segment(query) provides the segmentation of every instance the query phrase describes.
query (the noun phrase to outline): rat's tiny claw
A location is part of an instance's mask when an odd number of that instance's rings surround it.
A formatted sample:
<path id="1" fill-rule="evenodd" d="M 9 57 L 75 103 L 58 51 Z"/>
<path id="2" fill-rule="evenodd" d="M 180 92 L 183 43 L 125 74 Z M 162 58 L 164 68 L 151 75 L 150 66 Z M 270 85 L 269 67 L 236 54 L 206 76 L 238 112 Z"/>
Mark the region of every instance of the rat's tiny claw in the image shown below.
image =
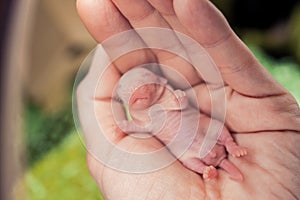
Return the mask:
<path id="1" fill-rule="evenodd" d="M 216 169 L 215 167 L 211 165 L 211 166 L 204 167 L 206 168 L 203 170 L 203 179 L 207 180 L 211 179 L 216 178 L 218 174 Z"/>
<path id="2" fill-rule="evenodd" d="M 245 147 L 237 146 L 238 145 L 234 146 L 235 147 L 229 149 L 229 152 L 232 156 L 236 158 L 237 157 L 241 157 L 247 155 L 247 149 Z"/>

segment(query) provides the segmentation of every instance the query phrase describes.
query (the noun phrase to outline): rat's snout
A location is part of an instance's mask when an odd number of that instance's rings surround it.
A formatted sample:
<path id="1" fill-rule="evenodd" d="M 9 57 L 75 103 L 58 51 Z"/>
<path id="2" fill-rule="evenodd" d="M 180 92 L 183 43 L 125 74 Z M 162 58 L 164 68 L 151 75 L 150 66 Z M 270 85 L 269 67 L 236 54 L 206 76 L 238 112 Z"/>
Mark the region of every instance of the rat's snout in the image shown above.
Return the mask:
<path id="1" fill-rule="evenodd" d="M 150 92 L 152 88 L 152 85 L 150 84 L 146 84 L 141 86 L 140 86 L 134 90 L 136 91 L 134 92 L 141 94 L 145 94 L 146 92 L 146 94 Z"/>

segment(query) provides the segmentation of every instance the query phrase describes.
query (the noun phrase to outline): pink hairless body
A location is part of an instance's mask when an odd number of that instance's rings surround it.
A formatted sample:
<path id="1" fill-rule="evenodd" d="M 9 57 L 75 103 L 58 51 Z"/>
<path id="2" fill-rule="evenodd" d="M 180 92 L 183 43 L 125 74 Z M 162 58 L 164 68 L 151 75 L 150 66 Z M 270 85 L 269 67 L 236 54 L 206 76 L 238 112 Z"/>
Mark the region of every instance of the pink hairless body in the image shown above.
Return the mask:
<path id="1" fill-rule="evenodd" d="M 189 105 L 185 92 L 180 90 L 174 90 L 167 84 L 167 80 L 159 76 L 144 68 L 134 68 L 123 75 L 120 80 L 117 90 L 119 96 L 128 107 L 132 121 L 125 120 L 118 123 L 121 130 L 129 134 L 133 133 L 148 132 L 154 135 L 165 144 L 171 143 L 177 134 L 180 138 L 182 143 L 186 145 L 188 141 L 191 141 L 189 148 L 178 159 L 188 168 L 198 173 L 203 174 L 203 179 L 211 179 L 217 177 L 218 173 L 216 167 L 219 167 L 228 172 L 231 177 L 236 180 L 242 180 L 243 176 L 237 167 L 227 159 L 226 151 L 234 157 L 239 157 L 247 154 L 246 148 L 238 146 L 234 141 L 228 130 L 224 127 L 218 139 L 217 143 L 205 157 L 199 159 L 199 154 L 209 122 L 209 118 L 199 113 L 199 111 Z M 172 153 L 176 155 L 181 146 L 177 144 L 169 148 Z"/>

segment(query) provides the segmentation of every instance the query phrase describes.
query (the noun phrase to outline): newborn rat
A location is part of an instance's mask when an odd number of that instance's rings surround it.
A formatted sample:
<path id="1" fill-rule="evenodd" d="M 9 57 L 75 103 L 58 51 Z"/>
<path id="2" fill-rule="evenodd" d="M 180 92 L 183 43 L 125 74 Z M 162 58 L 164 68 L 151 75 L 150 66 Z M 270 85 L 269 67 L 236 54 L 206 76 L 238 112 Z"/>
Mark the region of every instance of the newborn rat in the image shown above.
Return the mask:
<path id="1" fill-rule="evenodd" d="M 224 127 L 217 141 L 217 143 L 206 156 L 200 159 L 199 154 L 210 120 L 208 117 L 202 114 L 196 109 L 190 106 L 185 92 L 181 90 L 175 90 L 168 84 L 166 79 L 153 73 L 149 70 L 144 68 L 134 68 L 123 75 L 120 80 L 117 89 L 117 93 L 120 98 L 128 109 L 132 120 L 130 121 L 125 120 L 117 123 L 121 130 L 128 134 L 134 133 L 149 132 L 165 144 L 171 143 L 176 135 L 181 138 L 180 143 L 186 144 L 191 141 L 190 145 L 186 151 L 178 159 L 188 168 L 198 173 L 202 174 L 204 179 L 211 179 L 217 177 L 218 173 L 216 167 L 219 167 L 227 171 L 232 179 L 238 180 L 242 180 L 243 176 L 237 167 L 227 159 L 226 151 L 234 157 L 238 157 L 246 155 L 247 151 L 245 147 L 241 147 L 237 145 L 228 130 Z M 180 145 L 169 146 L 169 150 L 176 156 L 180 149 Z"/>

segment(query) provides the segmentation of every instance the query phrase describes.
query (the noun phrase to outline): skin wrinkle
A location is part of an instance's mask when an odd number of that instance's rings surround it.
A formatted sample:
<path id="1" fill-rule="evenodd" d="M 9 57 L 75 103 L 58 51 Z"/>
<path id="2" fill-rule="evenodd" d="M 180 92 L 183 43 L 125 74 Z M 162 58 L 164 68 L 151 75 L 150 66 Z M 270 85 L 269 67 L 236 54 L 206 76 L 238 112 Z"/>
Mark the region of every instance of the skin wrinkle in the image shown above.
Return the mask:
<path id="1" fill-rule="evenodd" d="M 226 96 L 226 101 L 229 102 L 230 102 L 232 98 L 236 95 L 235 93 L 237 92 L 229 86 L 225 86 L 224 88 Z"/>
<path id="2" fill-rule="evenodd" d="M 285 102 L 283 104 L 286 106 L 277 106 L 277 104 L 275 104 L 271 107 L 272 109 L 272 111 L 276 112 L 286 118 L 288 118 L 292 120 L 293 121 L 292 125 L 294 125 L 293 129 L 291 130 L 296 131 L 300 131 L 300 123 L 298 123 L 300 120 L 300 111 L 298 103 L 295 100 L 288 92 L 284 94 L 287 97 L 283 98 L 279 98 L 279 100 L 280 100 L 278 104 L 281 105 L 281 100 Z"/>
<path id="3" fill-rule="evenodd" d="M 229 75 L 234 73 L 238 73 L 242 71 L 244 71 L 248 68 L 255 67 L 257 67 L 257 63 L 258 64 L 254 57 L 250 56 L 251 57 L 247 57 L 247 59 L 243 60 L 243 62 L 238 65 L 234 66 L 224 66 L 218 65 L 218 69 L 219 69 L 221 74 L 224 75 Z"/>
<path id="4" fill-rule="evenodd" d="M 161 193 L 158 198 L 158 200 L 164 200 L 164 196 L 167 194 L 168 190 L 166 187 L 165 187 Z"/>
<path id="5" fill-rule="evenodd" d="M 173 2 L 169 0 L 164 0 L 164 2 L 161 2 L 161 0 L 148 0 L 149 3 L 158 10 L 159 10 L 159 11 L 162 15 L 169 16 L 175 16 L 175 10 L 174 12 Z M 167 1 L 170 2 L 167 8 L 165 8 L 159 7 L 161 3 L 167 3 Z M 170 8 L 171 6 L 171 10 Z"/>
<path id="6" fill-rule="evenodd" d="M 209 43 L 201 43 L 201 44 L 204 48 L 208 50 L 214 48 L 223 44 L 224 43 L 225 43 L 235 35 L 231 32 L 228 32 L 227 35 L 222 35 L 224 36 L 218 39 L 215 39 L 215 40 Z"/>
<path id="7" fill-rule="evenodd" d="M 246 132 L 248 131 L 241 132 L 239 131 L 240 132 L 229 131 L 233 134 L 261 134 L 270 133 L 274 133 L 274 130 L 260 130 L 258 131 L 252 131 Z M 280 129 L 275 131 L 282 132 L 294 132 L 298 134 L 298 132 L 294 130 L 285 129 L 281 130 Z"/>
<path id="8" fill-rule="evenodd" d="M 93 98 L 91 96 L 91 100 L 93 100 L 97 102 L 97 101 L 102 102 L 106 102 L 107 103 L 112 101 L 113 99 L 110 97 L 99 97 L 101 98 L 97 97 Z"/>
<path id="9" fill-rule="evenodd" d="M 281 197 L 272 190 L 270 192 L 270 196 L 272 196 L 272 199 L 276 199 L 275 198 L 279 200 L 281 200 Z"/>
<path id="10" fill-rule="evenodd" d="M 284 117 L 291 119 L 293 127 L 292 131 L 300 131 L 300 124 L 298 123 L 300 118 L 299 119 L 299 115 L 298 114 L 294 112 L 290 112 L 286 111 L 285 113 L 284 111 L 279 113 L 280 114 Z"/>
<path id="11" fill-rule="evenodd" d="M 138 3 L 128 0 L 111 0 L 115 6 L 120 12 L 124 16 L 125 20 L 126 18 L 130 21 L 141 21 L 151 15 L 152 15 L 153 12 L 156 12 L 156 8 L 155 10 L 149 3 L 144 1 L 145 0 L 139 0 L 137 1 Z M 138 16 L 135 16 L 129 13 L 125 13 L 121 11 L 125 9 L 122 9 L 122 8 L 127 5 L 124 5 L 124 1 L 127 4 L 131 4 L 129 3 L 135 4 L 133 3 L 139 4 L 139 8 L 140 12 L 141 10 L 143 14 Z M 138 9 L 138 8 L 134 7 L 136 9 Z M 137 10 L 133 11 L 135 12 Z M 132 6 L 131 9 L 133 8 Z M 142 4 L 144 5 L 141 5 Z"/>
<path id="12" fill-rule="evenodd" d="M 221 24 L 220 27 L 229 26 L 224 17 L 220 12 L 221 11 L 217 11 L 220 16 L 222 16 L 222 18 L 214 18 L 212 19 L 217 21 L 211 21 L 210 14 L 210 10 L 217 10 L 211 4 L 209 1 L 205 1 L 201 0 L 196 3 L 192 3 L 194 2 L 190 0 L 184 0 L 187 2 L 186 5 L 186 9 L 187 9 L 186 13 L 189 13 L 195 17 L 193 18 L 188 18 L 185 16 L 180 16 L 181 13 L 176 9 L 184 9 L 184 7 L 177 8 L 176 3 L 180 1 L 181 0 L 175 1 L 174 0 L 175 5 L 174 8 L 175 12 L 179 17 L 179 21 L 182 17 L 185 21 L 181 20 L 182 25 L 188 25 L 187 30 L 196 30 L 200 28 L 198 27 L 205 28 L 210 25 L 209 24 L 213 23 L 214 24 L 216 23 Z M 210 42 L 207 42 L 201 41 L 201 45 L 208 47 L 216 46 L 218 43 L 217 47 L 218 46 L 225 41 L 227 41 L 231 34 L 233 34 L 231 30 L 230 29 L 226 29 L 227 32 L 222 32 L 223 34 L 217 38 L 211 38 Z M 196 15 L 201 15 L 201 17 L 205 17 L 208 21 L 198 21 L 198 23 L 196 23 L 192 20 L 198 20 L 198 16 Z M 198 13 L 199 10 L 202 10 L 201 14 Z M 198 35 L 193 34 L 196 39 Z M 200 22 L 204 22 L 203 23 L 199 25 Z M 197 8 L 194 6 L 197 5 Z M 192 32 L 194 31 L 189 31 Z"/>
<path id="13" fill-rule="evenodd" d="M 264 168 L 263 166 L 257 163 L 247 160 L 248 164 L 249 164 L 256 167 L 258 169 L 265 172 L 264 173 L 264 174 L 268 174 L 269 176 L 274 178 L 276 181 L 276 179 L 272 173 L 271 173 L 269 169 Z"/>
<path id="14" fill-rule="evenodd" d="M 170 187 L 171 189 L 176 188 L 175 185 L 176 182 L 175 181 L 172 185 L 171 187 L 171 185 L 168 187 L 164 187 L 164 189 L 159 198 L 158 199 L 164 200 L 166 195 L 168 195 L 169 190 L 170 192 Z"/>
<path id="15" fill-rule="evenodd" d="M 224 189 L 225 187 L 226 189 L 226 184 L 228 184 L 228 182 L 224 182 L 223 180 L 223 184 L 220 184 L 219 187 L 219 191 L 223 191 Z M 219 192 L 220 199 L 225 199 L 224 196 L 225 195 L 221 192 Z"/>
<path id="16" fill-rule="evenodd" d="M 248 163 L 255 166 L 259 169 L 263 170 L 264 172 L 270 176 L 283 188 L 296 199 L 297 199 L 296 195 L 289 189 L 284 185 L 286 184 L 281 183 L 281 181 L 272 173 L 270 172 L 273 171 L 274 173 L 278 172 L 277 170 L 267 169 L 261 165 L 254 162 L 252 162 L 249 160 L 247 160 Z M 275 142 L 270 142 L 272 143 L 268 143 L 270 144 L 274 147 Z M 282 165 L 278 164 L 278 165 L 282 166 Z M 284 168 L 288 169 L 287 167 Z M 277 148 L 276 148 L 277 150 L 279 149 Z M 296 158 L 297 160 L 299 159 L 297 158 Z M 282 164 L 284 165 L 285 163 Z"/>
<path id="17" fill-rule="evenodd" d="M 285 148 L 290 147 L 288 146 L 290 145 L 285 145 L 284 148 L 280 147 L 277 142 L 272 142 L 270 143 L 275 150 L 273 151 L 279 152 L 283 155 L 287 156 L 288 154 L 289 156 L 290 160 L 297 161 L 299 156 L 292 150 L 294 149 L 289 149 L 285 150 Z M 291 169 L 290 162 L 289 164 L 286 162 L 284 162 L 279 165 L 283 167 L 287 170 L 290 171 L 292 171 Z M 293 132 L 296 134 L 297 134 L 297 132 Z M 298 166 L 297 163 L 296 165 Z M 295 165 L 294 167 L 296 167 Z M 299 155 L 299 152 L 298 153 Z"/>
<path id="18" fill-rule="evenodd" d="M 144 15 L 136 17 L 137 18 L 129 18 L 131 24 L 137 24 L 142 21 L 146 19 L 151 17 L 152 16 L 156 14 L 159 14 L 158 11 L 151 6 L 151 7 L 148 12 L 147 11 Z"/>
<path id="19" fill-rule="evenodd" d="M 146 48 L 147 47 L 144 42 L 137 34 L 134 30 L 133 32 L 132 30 L 131 34 L 124 34 L 121 40 L 120 37 L 116 39 L 107 41 L 102 44 L 106 52 L 111 59 L 116 57 L 115 53 L 112 55 L 113 50 L 124 46 L 133 44 L 138 42 L 139 46 Z M 135 51 L 130 51 L 132 52 L 127 52 L 127 54 L 128 54 Z M 125 57 L 122 55 L 117 58 Z M 140 50 L 134 50 L 137 52 Z M 141 52 L 144 52 L 142 49 Z M 125 30 L 123 31 L 128 31 L 126 30 Z M 136 34 L 132 34 L 132 33 L 134 33 Z M 128 30 L 130 30 L 129 28 Z M 117 32 L 116 34 L 118 34 Z"/>
<path id="20" fill-rule="evenodd" d="M 152 198 L 148 198 L 151 197 L 150 195 L 154 187 L 155 183 L 155 181 L 152 181 L 151 186 L 150 186 L 148 191 L 145 197 L 147 198 L 145 199 L 154 199 Z M 154 175 L 157 176 L 157 174 Z"/>
<path id="21" fill-rule="evenodd" d="M 166 62 L 171 61 L 172 64 L 172 60 L 174 60 L 178 58 L 178 55 L 176 55 L 172 53 L 173 54 L 169 54 L 172 55 L 167 58 L 169 59 L 164 59 L 162 63 L 168 63 Z M 193 87 L 204 82 L 203 81 L 201 78 L 198 78 L 198 80 L 192 82 L 189 80 L 188 80 L 191 87 Z M 179 57 L 185 61 L 183 62 L 189 62 L 189 61 L 181 57 Z M 189 86 L 186 87 L 188 88 L 181 88 L 184 90 L 189 89 Z M 164 75 L 164 72 L 163 73 Z"/>
<path id="22" fill-rule="evenodd" d="M 201 176 L 198 176 L 200 175 L 193 172 L 191 170 L 189 174 L 188 172 L 188 177 L 187 177 L 188 179 L 190 184 L 193 185 L 197 185 L 197 184 L 195 179 L 192 179 L 192 176 L 196 175 L 196 176 L 200 177 L 198 178 L 202 181 L 202 185 L 204 181 L 203 180 Z M 195 197 L 194 187 L 190 187 L 189 194 L 189 198 L 192 199 Z M 198 187 L 204 188 L 205 191 L 205 186 L 201 185 L 201 186 Z M 197 200 L 198 199 L 201 197 L 197 196 Z M 197 192 L 196 195 L 199 195 Z M 195 184 L 193 184 L 194 182 Z M 202 194 L 201 192 L 200 194 Z"/>
<path id="23" fill-rule="evenodd" d="M 202 184 L 201 187 L 203 189 L 202 193 L 199 194 L 202 194 L 203 199 L 205 199 L 206 193 L 206 187 L 203 182 L 203 179 L 200 177 L 199 177 L 201 181 Z M 189 174 L 190 180 L 189 178 L 191 185 L 197 185 L 196 180 L 194 179 L 192 179 L 192 175 L 193 177 L 195 173 L 194 172 L 190 172 Z M 191 187 L 190 190 L 195 189 L 195 187 Z M 191 195 L 193 194 L 191 191 Z M 199 199 L 199 196 L 197 196 L 198 197 Z M 197 195 L 197 191 L 196 194 Z M 195 196 L 194 194 L 193 196 Z M 194 183 L 196 184 L 193 184 Z"/>
<path id="24" fill-rule="evenodd" d="M 109 187 L 107 190 L 105 186 L 107 184 L 104 184 L 105 176 L 106 174 L 109 178 L 111 171 L 115 171 L 115 169 L 111 169 L 110 167 L 106 167 L 105 165 L 103 172 L 103 176 L 101 178 L 103 185 L 103 190 L 104 192 L 109 191 L 110 191 Z M 129 145 L 130 148 L 125 149 L 128 151 L 132 149 L 134 149 L 133 143 L 135 142 L 131 141 L 131 145 Z M 117 141 L 115 145 L 119 147 L 120 146 L 120 142 L 123 141 L 123 140 L 125 137 L 124 138 L 119 140 L 120 141 Z M 121 176 L 128 175 L 124 172 L 120 172 L 122 173 Z M 122 186 L 122 187 L 126 189 L 125 190 L 123 189 L 124 192 L 127 189 L 123 183 Z M 108 155 L 109 153 L 110 155 L 113 150 L 112 148 L 110 152 L 108 152 Z M 136 182 L 135 184 L 138 186 L 138 185 Z M 138 187 L 134 187 L 135 189 Z M 107 179 L 110 180 L 108 177 Z M 138 180 L 135 181 L 138 182 Z"/>
<path id="25" fill-rule="evenodd" d="M 288 92 L 284 93 L 285 97 L 286 98 L 282 98 L 279 100 L 283 101 L 284 99 L 284 106 L 274 106 L 274 108 L 273 110 L 277 112 L 285 112 L 290 113 L 292 112 L 295 116 L 296 114 L 296 116 L 300 114 L 300 109 L 298 104 L 294 98 L 290 96 L 290 94 L 291 93 Z"/>
<path id="26" fill-rule="evenodd" d="M 206 91 L 207 94 L 205 94 L 206 98 L 204 99 L 202 94 L 203 90 L 199 89 L 198 87 L 201 87 L 201 85 L 205 86 L 205 82 L 202 82 L 197 85 L 193 86 L 193 89 L 197 98 L 197 106 L 196 103 L 192 103 L 191 106 L 197 109 L 199 109 L 200 113 L 205 114 L 206 116 L 214 118 L 218 120 L 222 120 L 223 119 L 219 119 L 218 116 L 210 116 L 211 114 L 211 93 L 210 91 Z M 225 91 L 225 95 L 227 100 L 230 99 L 232 94 L 234 90 L 229 87 L 225 85 L 224 87 Z M 221 86 L 219 87 L 214 88 L 215 90 L 224 89 Z M 206 90 L 207 90 L 207 88 L 203 89 Z M 228 90 L 229 88 L 229 92 Z M 221 115 L 222 117 L 222 114 Z"/>
<path id="27" fill-rule="evenodd" d="M 208 191 L 207 193 L 208 189 L 207 189 L 209 185 L 205 184 L 204 187 L 204 193 L 205 195 L 203 199 L 208 200 Z"/>
<path id="28" fill-rule="evenodd" d="M 141 60 L 144 60 L 144 62 L 138 63 L 136 66 L 143 64 L 150 63 L 157 63 L 157 57 L 153 52 L 151 49 L 142 49 L 137 51 L 137 57 L 138 55 Z M 119 67 L 116 67 L 116 68 L 120 74 L 124 74 L 127 70 L 132 68 L 132 64 L 130 63 L 122 63 L 122 65 L 119 69 Z M 136 51 L 134 51 L 130 53 L 134 53 Z M 123 56 L 119 57 L 122 58 L 122 57 Z M 114 62 L 115 64 L 117 63 L 115 62 Z M 125 68 L 125 72 L 124 70 Z M 141 59 L 142 58 L 144 59 Z"/>
<path id="29" fill-rule="evenodd" d="M 172 17 L 176 17 L 175 13 L 169 13 L 165 12 L 165 13 L 160 11 L 159 12 L 164 19 L 168 22 L 170 21 L 166 18 Z"/>
<path id="30" fill-rule="evenodd" d="M 192 187 L 190 187 L 188 198 L 189 199 L 191 199 L 192 191 Z M 191 183 L 191 179 L 189 178 L 189 182 Z M 189 177 L 191 176 L 189 172 Z M 191 184 L 191 185 L 192 185 L 193 184 Z"/>
<path id="31" fill-rule="evenodd" d="M 272 94 L 260 95 L 248 95 L 232 89 L 232 96 L 236 95 L 237 93 L 238 94 L 245 97 L 255 99 L 262 99 L 275 98 L 280 97 L 286 95 L 286 92 L 281 92 Z M 236 94 L 234 94 L 235 92 Z"/>
<path id="32" fill-rule="evenodd" d="M 187 35 L 191 36 L 191 34 L 186 28 L 186 27 L 181 24 L 177 17 L 174 9 L 173 2 L 172 0 L 164 0 L 163 2 L 160 0 L 148 0 L 148 1 L 152 6 L 158 10 L 162 17 L 169 25 L 172 29 Z M 162 7 L 159 5 L 164 4 Z M 168 5 L 165 4 L 170 4 Z"/>
<path id="33" fill-rule="evenodd" d="M 104 33 L 113 32 L 122 32 L 122 31 L 130 28 L 128 22 L 127 24 L 119 14 L 119 11 L 109 2 L 111 1 L 102 0 L 98 0 L 94 2 L 98 2 L 96 6 L 100 6 L 99 10 L 103 9 L 105 11 L 103 12 L 92 13 L 92 14 L 96 16 L 92 18 L 98 19 L 97 20 L 97 25 L 95 24 L 87 23 L 87 21 L 85 17 L 81 16 L 85 22 L 86 25 L 89 25 L 94 27 L 94 28 L 98 27 L 102 27 L 101 30 L 106 32 Z M 94 9 L 85 8 L 85 6 L 80 6 L 81 1 L 77 1 L 77 9 L 79 10 L 79 14 L 84 11 L 80 10 L 83 8 L 93 11 Z M 95 34 L 91 33 L 94 38 L 99 42 L 101 42 L 107 38 L 98 38 Z M 118 26 L 113 26 L 114 24 L 118 24 Z M 102 1 L 106 1 L 103 4 Z M 113 19 L 114 23 L 111 23 Z M 119 29 L 117 31 L 116 27 L 117 28 Z M 89 13 L 90 15 L 90 12 L 85 12 Z"/>
<path id="34" fill-rule="evenodd" d="M 166 198 L 165 197 L 168 193 L 167 192 L 168 190 L 166 188 L 164 194 L 163 192 L 160 198 L 161 200 L 165 200 Z"/>
<path id="35" fill-rule="evenodd" d="M 119 28 L 120 32 L 129 28 L 129 23 L 124 23 L 125 21 L 123 17 L 119 15 L 120 12 L 117 7 L 111 6 L 110 5 L 110 9 L 107 5 L 106 8 L 106 12 L 103 12 L 103 16 L 101 22 L 104 23 L 99 26 L 104 27 L 104 30 L 107 30 L 111 32 L 116 32 L 116 26 L 112 26 L 112 24 L 116 24 L 121 25 Z"/>
<path id="36" fill-rule="evenodd" d="M 265 108 L 266 109 L 264 114 L 265 114 L 263 119 L 272 115 L 275 114 L 276 120 L 280 116 L 282 116 L 282 120 L 289 121 L 291 121 L 290 122 L 289 126 L 285 126 L 283 127 L 282 128 L 280 124 L 275 124 L 274 128 L 276 128 L 276 130 L 285 130 L 298 131 L 300 130 L 299 125 L 294 117 L 289 113 L 282 109 L 277 110 L 274 110 L 274 108 L 278 108 L 277 104 L 281 104 L 283 102 L 278 102 L 278 100 L 282 100 L 283 99 L 281 95 L 276 95 L 272 96 L 267 97 L 261 98 L 250 97 L 244 99 L 244 102 L 239 106 L 244 106 L 249 105 L 248 102 L 250 103 L 254 103 L 253 106 L 257 107 L 261 107 L 258 103 L 258 101 L 260 101 L 262 106 L 263 104 Z M 226 123 L 226 125 L 230 126 L 230 130 L 242 133 L 248 132 L 239 128 L 235 127 L 237 129 L 233 129 L 235 125 L 235 123 L 240 121 L 240 119 L 236 118 L 236 114 L 243 114 L 244 110 L 240 110 L 240 112 L 235 111 L 235 112 L 236 113 L 232 112 L 232 104 L 235 100 L 229 101 L 227 112 L 228 113 L 227 117 L 230 123 Z M 256 125 L 249 130 L 249 132 L 258 132 L 272 130 L 274 131 L 273 126 L 269 126 L 267 129 L 263 124 L 257 123 Z M 238 93 L 234 92 L 230 99 L 233 99 L 235 95 L 239 98 Z M 258 111 L 255 113 L 261 114 L 260 110 L 256 110 Z M 250 99 L 253 98 L 253 101 Z M 252 118 L 256 117 L 252 116 Z"/>
<path id="37" fill-rule="evenodd" d="M 140 183 L 142 182 L 142 178 L 139 177 L 136 182 L 136 186 L 135 186 L 133 191 L 132 194 L 137 194 L 139 193 L 135 191 L 137 191 L 139 187 L 137 186 L 142 185 Z M 147 195 L 145 195 L 145 200 L 147 200 L 147 197 L 146 199 Z M 149 192 L 150 190 L 152 188 L 149 188 Z M 140 197 L 137 198 L 140 199 Z M 135 197 L 137 197 L 136 195 Z"/>
<path id="38" fill-rule="evenodd" d="M 289 189 L 285 186 L 286 185 L 282 183 L 277 179 L 275 178 L 280 186 L 287 191 L 287 193 L 291 195 L 293 198 L 293 199 L 297 200 L 298 199 L 296 195 Z"/>
<path id="39" fill-rule="evenodd" d="M 168 61 L 171 61 L 179 58 L 186 62 L 190 62 L 184 58 L 170 52 L 163 50 L 155 50 L 156 55 L 159 63 L 165 64 L 163 63 L 168 63 Z M 175 49 L 179 51 L 179 50 L 184 52 L 181 53 L 187 54 L 186 50 L 185 49 L 182 45 L 182 44 L 178 39 L 176 35 L 174 33 L 174 39 L 176 36 L 177 42 L 170 45 L 171 44 L 167 44 L 170 46 L 165 46 L 164 49 L 170 49 L 174 50 Z M 190 65 L 190 63 L 187 63 L 187 65 Z M 162 55 L 164 56 L 159 56 Z"/>
<path id="40" fill-rule="evenodd" d="M 285 184 L 280 181 L 278 181 L 278 183 L 280 186 L 281 187 L 285 189 L 289 195 L 293 197 L 293 199 L 297 200 L 298 199 L 296 194 L 290 189 L 287 187 L 286 188 L 286 184 Z"/>
<path id="41" fill-rule="evenodd" d="M 174 188 L 178 188 L 182 186 L 181 185 L 179 182 L 175 182 L 174 185 L 173 189 Z M 190 198 L 187 199 L 191 199 L 191 188 L 187 191 L 190 193 L 187 194 L 186 192 L 186 196 Z M 191 174 L 189 173 L 188 173 L 189 175 Z"/>
<path id="42" fill-rule="evenodd" d="M 300 112 L 298 103 L 296 101 L 292 101 L 288 103 L 286 107 L 283 107 L 285 111 L 293 115 L 294 116 L 299 118 L 300 116 Z"/>

